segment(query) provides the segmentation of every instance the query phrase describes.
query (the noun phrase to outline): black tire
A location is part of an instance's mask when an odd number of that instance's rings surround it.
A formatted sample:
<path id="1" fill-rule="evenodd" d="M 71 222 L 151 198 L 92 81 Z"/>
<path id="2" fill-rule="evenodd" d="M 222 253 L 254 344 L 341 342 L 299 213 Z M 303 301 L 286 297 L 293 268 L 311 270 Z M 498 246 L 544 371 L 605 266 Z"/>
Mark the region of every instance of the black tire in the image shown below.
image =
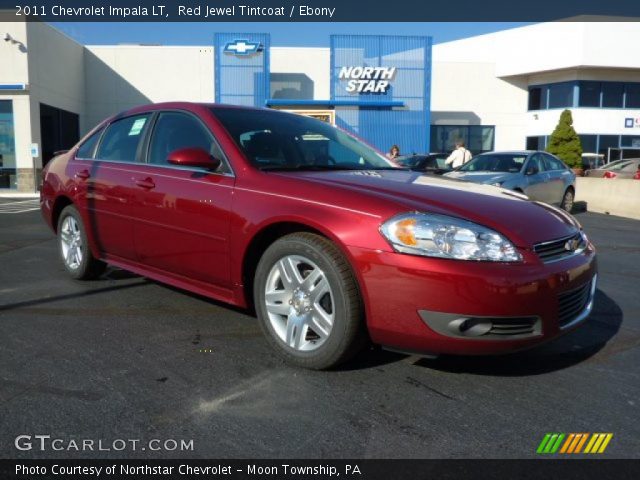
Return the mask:
<path id="1" fill-rule="evenodd" d="M 281 238 L 268 247 L 258 264 L 254 282 L 254 298 L 257 315 L 262 329 L 269 343 L 290 363 L 309 369 L 327 369 L 338 365 L 350 359 L 366 345 L 368 337 L 366 333 L 363 304 L 356 279 L 349 263 L 337 246 L 327 239 L 313 233 L 301 232 L 291 234 Z M 269 274 L 279 261 L 288 256 L 302 256 L 314 262 L 321 270 L 331 289 L 332 309 L 334 313 L 333 325 L 330 332 L 322 344 L 313 351 L 301 351 L 290 346 L 276 333 L 268 314 L 265 293 Z"/>
<path id="2" fill-rule="evenodd" d="M 68 205 L 62 211 L 59 217 L 57 226 L 58 246 L 59 255 L 65 268 L 71 277 L 78 280 L 87 280 L 99 277 L 105 270 L 106 264 L 94 257 L 89 247 L 85 228 L 81 217 L 76 208 L 72 205 Z M 63 229 L 65 222 L 68 218 L 72 219 L 77 227 L 79 238 L 79 248 L 81 252 L 81 261 L 75 265 L 71 265 L 65 258 L 64 250 L 65 250 L 63 238 L 64 234 Z"/>
<path id="3" fill-rule="evenodd" d="M 569 187 L 565 192 L 562 199 L 560 206 L 561 208 L 569 213 L 572 211 L 575 201 L 575 193 L 572 187 Z"/>

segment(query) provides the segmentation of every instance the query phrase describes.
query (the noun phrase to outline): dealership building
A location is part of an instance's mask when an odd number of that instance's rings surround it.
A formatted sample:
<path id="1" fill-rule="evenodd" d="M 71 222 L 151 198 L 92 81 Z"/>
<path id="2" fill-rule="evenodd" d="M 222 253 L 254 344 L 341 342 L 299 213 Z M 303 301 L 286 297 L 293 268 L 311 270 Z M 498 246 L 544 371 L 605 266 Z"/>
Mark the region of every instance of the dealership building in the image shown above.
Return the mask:
<path id="1" fill-rule="evenodd" d="M 435 45 L 429 36 L 331 35 L 328 30 L 326 48 L 272 46 L 268 33 L 215 33 L 213 24 L 211 46 L 124 45 L 83 46 L 46 23 L 0 23 L 0 109 L 0 190 L 33 191 L 41 168 L 57 151 L 67 149 L 103 118 L 140 104 L 175 100 L 239 104 L 281 109 L 318 117 L 356 134 L 383 151 L 398 143 L 403 153 L 451 150 L 455 141 L 462 139 L 474 154 L 492 150 L 544 148 L 563 108 L 570 108 L 585 152 L 617 155 L 640 147 L 640 24 L 629 22 L 572 22 L 537 24 Z"/>

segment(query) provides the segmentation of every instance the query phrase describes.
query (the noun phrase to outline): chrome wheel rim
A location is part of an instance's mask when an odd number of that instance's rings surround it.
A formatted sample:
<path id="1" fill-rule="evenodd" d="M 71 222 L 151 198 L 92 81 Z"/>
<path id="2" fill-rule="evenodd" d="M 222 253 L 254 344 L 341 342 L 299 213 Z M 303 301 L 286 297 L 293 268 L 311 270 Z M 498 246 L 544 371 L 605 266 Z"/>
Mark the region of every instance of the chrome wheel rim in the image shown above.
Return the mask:
<path id="1" fill-rule="evenodd" d="M 83 252 L 82 239 L 78 222 L 73 216 L 68 216 L 63 220 L 60 232 L 60 238 L 63 261 L 68 268 L 72 270 L 79 268 L 83 258 Z"/>
<path id="2" fill-rule="evenodd" d="M 334 324 L 335 312 L 334 296 L 326 274 L 316 264 L 304 256 L 290 255 L 282 258 L 273 265 L 267 277 L 265 288 L 265 305 L 271 327 L 281 341 L 294 350 L 306 352 L 315 350 L 323 345 L 330 336 Z"/>

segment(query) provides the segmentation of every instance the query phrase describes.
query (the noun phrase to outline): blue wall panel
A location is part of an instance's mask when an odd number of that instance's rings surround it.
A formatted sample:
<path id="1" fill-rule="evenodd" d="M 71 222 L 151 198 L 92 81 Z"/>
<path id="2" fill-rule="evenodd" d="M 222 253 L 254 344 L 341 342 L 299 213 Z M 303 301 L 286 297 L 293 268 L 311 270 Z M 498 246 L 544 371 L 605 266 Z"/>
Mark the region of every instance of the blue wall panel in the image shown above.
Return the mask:
<path id="1" fill-rule="evenodd" d="M 215 102 L 220 103 L 263 107 L 270 95 L 269 88 L 269 60 L 270 38 L 269 34 L 253 33 L 217 33 L 214 40 L 215 50 Z M 240 43 L 256 43 L 261 46 L 255 51 L 242 54 L 238 54 L 238 49 L 234 52 L 225 47 Z"/>
<path id="2" fill-rule="evenodd" d="M 331 35 L 331 99 L 335 101 L 355 99 L 372 104 L 365 107 L 336 107 L 336 123 L 341 127 L 356 134 L 383 151 L 387 151 L 392 144 L 399 144 L 402 153 L 428 152 L 430 139 L 429 129 L 430 124 L 431 58 L 432 37 L 399 36 L 346 35 Z M 346 91 L 348 80 L 338 78 L 342 67 L 396 67 L 396 72 L 386 93 L 350 93 Z M 376 103 L 382 101 L 401 101 L 406 106 L 395 109 L 376 107 Z"/>

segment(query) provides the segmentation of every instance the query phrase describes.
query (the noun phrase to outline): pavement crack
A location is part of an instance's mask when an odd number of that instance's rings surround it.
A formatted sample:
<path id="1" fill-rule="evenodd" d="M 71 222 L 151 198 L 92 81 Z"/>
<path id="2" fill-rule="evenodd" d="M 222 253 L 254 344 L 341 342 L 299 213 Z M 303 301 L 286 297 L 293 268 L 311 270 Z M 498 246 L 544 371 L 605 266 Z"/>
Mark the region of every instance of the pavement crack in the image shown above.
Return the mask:
<path id="1" fill-rule="evenodd" d="M 434 388 L 427 385 L 412 377 L 408 376 L 405 379 L 405 383 L 417 387 L 421 387 L 437 395 L 450 400 L 457 400 L 457 399 L 446 394 Z"/>

